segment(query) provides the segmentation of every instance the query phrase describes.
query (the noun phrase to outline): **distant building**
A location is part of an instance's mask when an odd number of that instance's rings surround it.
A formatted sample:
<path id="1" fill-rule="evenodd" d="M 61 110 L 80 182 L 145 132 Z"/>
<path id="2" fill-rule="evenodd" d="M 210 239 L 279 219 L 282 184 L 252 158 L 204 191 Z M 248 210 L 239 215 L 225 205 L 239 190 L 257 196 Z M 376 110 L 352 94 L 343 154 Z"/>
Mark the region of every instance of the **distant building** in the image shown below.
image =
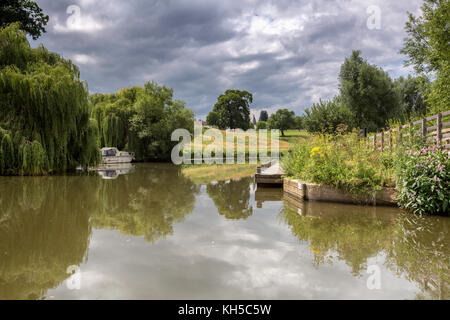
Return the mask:
<path id="1" fill-rule="evenodd" d="M 200 119 L 195 119 L 194 124 L 194 126 L 205 126 L 207 125 L 206 122 Z"/>

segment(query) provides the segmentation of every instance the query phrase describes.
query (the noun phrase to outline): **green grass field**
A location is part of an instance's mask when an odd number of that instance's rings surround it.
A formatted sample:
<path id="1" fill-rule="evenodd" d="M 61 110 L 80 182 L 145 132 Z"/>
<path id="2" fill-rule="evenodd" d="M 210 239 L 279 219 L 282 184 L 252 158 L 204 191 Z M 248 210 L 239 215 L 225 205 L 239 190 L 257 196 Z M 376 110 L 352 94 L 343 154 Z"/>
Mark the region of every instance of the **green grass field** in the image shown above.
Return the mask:
<path id="1" fill-rule="evenodd" d="M 257 164 L 225 164 L 220 165 L 215 164 L 211 165 L 206 164 L 196 165 L 183 165 L 182 174 L 191 179 L 196 184 L 206 184 L 215 181 L 220 181 L 224 180 L 237 179 L 254 175 L 256 171 Z M 287 151 L 291 145 L 301 140 L 310 138 L 310 136 L 306 131 L 292 130 L 285 130 L 285 136 L 279 138 L 279 145 L 280 151 Z M 269 130 L 268 139 L 268 146 L 271 142 L 270 131 Z M 202 145 L 203 148 L 212 142 L 204 142 Z M 221 131 L 224 136 L 225 138 L 225 131 Z M 226 146 L 224 142 L 224 155 Z"/>

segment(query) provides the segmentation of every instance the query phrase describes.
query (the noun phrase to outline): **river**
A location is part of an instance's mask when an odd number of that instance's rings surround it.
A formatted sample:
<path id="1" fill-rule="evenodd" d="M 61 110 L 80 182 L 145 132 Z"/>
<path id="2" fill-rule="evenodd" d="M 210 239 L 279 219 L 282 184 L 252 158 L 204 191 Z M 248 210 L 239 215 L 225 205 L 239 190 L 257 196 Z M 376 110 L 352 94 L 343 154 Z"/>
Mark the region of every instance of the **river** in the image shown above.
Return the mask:
<path id="1" fill-rule="evenodd" d="M 256 189 L 252 177 L 197 185 L 183 175 L 177 167 L 167 164 L 138 164 L 129 172 L 80 173 L 41 177 L 0 177 L 0 299 L 450 299 L 449 260 L 449 217 L 419 217 L 404 213 L 396 208 L 369 207 L 309 202 L 297 202 L 284 198 L 280 189 Z"/>

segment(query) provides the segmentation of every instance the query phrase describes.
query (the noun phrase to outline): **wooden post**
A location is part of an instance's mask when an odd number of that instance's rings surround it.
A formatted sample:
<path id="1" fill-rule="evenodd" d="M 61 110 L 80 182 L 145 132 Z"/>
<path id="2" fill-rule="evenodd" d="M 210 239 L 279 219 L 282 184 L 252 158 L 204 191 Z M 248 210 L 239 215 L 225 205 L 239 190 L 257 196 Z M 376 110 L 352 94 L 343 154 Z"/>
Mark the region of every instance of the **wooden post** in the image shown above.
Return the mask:
<path id="1" fill-rule="evenodd" d="M 442 115 L 440 112 L 437 116 L 437 134 L 436 141 L 438 145 L 440 145 L 442 141 Z"/>
<path id="2" fill-rule="evenodd" d="M 384 150 L 384 131 L 382 131 L 381 134 L 381 152 L 385 151 Z"/>
<path id="3" fill-rule="evenodd" d="M 413 140 L 413 124 L 411 121 L 409 124 L 409 141 L 412 142 Z"/>
<path id="4" fill-rule="evenodd" d="M 393 143 L 392 134 L 392 130 L 390 130 L 388 131 L 389 135 L 389 142 L 390 150 L 392 153 Z"/>
<path id="5" fill-rule="evenodd" d="M 375 133 L 373 139 L 375 140 L 373 141 L 374 151 L 378 150 L 377 149 L 377 133 Z"/>
<path id="6" fill-rule="evenodd" d="M 422 119 L 422 134 L 423 142 L 426 143 L 426 138 L 427 130 L 426 123 L 426 119 Z"/>

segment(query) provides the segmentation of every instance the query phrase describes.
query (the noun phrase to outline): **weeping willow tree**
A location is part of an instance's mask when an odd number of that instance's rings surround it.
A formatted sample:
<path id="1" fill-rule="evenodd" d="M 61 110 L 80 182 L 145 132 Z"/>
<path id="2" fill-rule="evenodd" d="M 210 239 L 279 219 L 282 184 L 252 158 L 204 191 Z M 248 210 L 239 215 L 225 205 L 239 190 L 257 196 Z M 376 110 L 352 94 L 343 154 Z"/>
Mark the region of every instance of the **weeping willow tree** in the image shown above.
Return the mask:
<path id="1" fill-rule="evenodd" d="M 194 115 L 192 111 L 186 108 L 183 101 L 173 99 L 173 90 L 164 86 L 161 86 L 154 82 L 148 82 L 142 87 L 133 87 L 119 90 L 116 94 L 95 94 L 90 97 L 93 108 L 92 115 L 98 123 L 99 137 L 99 144 L 103 147 L 114 147 L 134 152 L 138 161 L 162 160 L 170 159 L 171 150 L 176 143 L 171 141 L 171 134 L 175 129 L 184 128 L 193 131 Z"/>
<path id="2" fill-rule="evenodd" d="M 0 175 L 37 175 L 74 168 L 79 165 L 86 166 L 98 163 L 100 156 L 97 144 L 98 126 L 95 120 L 89 118 L 88 92 L 86 84 L 80 80 L 79 70 L 72 62 L 46 50 L 43 46 L 31 48 L 24 32 L 19 30 L 18 24 L 13 24 L 0 30 Z"/>

